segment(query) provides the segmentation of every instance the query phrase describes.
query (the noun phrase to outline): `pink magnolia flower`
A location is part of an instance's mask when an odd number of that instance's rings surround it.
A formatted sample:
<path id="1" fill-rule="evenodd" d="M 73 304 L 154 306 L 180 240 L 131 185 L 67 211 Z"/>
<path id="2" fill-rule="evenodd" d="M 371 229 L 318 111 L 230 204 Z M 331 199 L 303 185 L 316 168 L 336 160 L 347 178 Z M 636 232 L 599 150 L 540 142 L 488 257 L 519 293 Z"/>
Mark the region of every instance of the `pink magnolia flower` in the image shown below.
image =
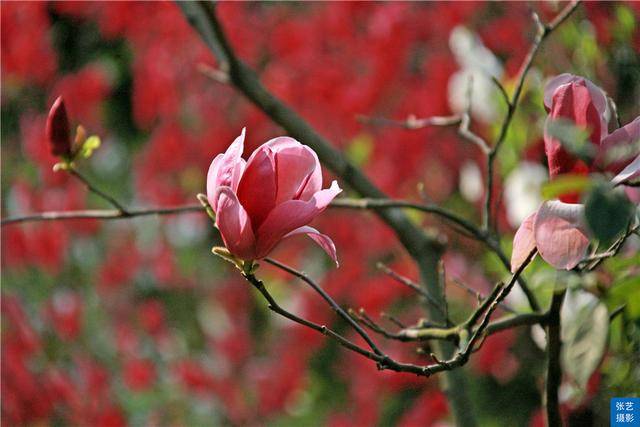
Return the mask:
<path id="1" fill-rule="evenodd" d="M 550 80 L 544 90 L 544 104 L 549 114 L 545 128 L 544 140 L 550 175 L 551 179 L 566 173 L 583 174 L 608 171 L 617 174 L 639 154 L 640 147 L 636 145 L 640 139 L 640 117 L 612 132 L 608 132 L 609 111 L 606 95 L 603 90 L 585 78 L 565 73 Z M 589 141 L 595 149 L 595 159 L 588 164 L 569 153 L 562 144 L 547 131 L 548 124 L 559 119 L 568 120 L 576 126 L 589 131 Z M 580 195 L 562 195 L 561 200 L 575 203 Z M 615 153 L 617 148 L 621 153 Z"/>
<path id="2" fill-rule="evenodd" d="M 614 186 L 625 185 L 625 190 L 630 199 L 636 203 L 640 200 L 637 193 L 637 188 L 629 186 L 640 178 L 640 158 L 637 145 L 640 140 L 640 117 L 611 133 L 608 132 L 608 111 L 606 95 L 601 89 L 587 79 L 569 74 L 562 74 L 551 80 L 545 88 L 544 103 L 549 113 L 547 124 L 551 121 L 559 119 L 566 119 L 589 132 L 589 139 L 596 149 L 595 159 L 589 165 L 567 152 L 560 142 L 545 131 L 545 150 L 548 160 L 550 178 L 567 173 L 587 174 L 593 171 L 607 171 L 618 174 L 610 181 Z M 589 244 L 589 237 L 584 217 L 584 205 L 564 201 L 575 201 L 579 195 L 574 194 L 561 197 L 561 201 L 545 201 L 538 210 L 527 217 L 520 226 L 514 237 L 511 264 L 512 271 L 516 271 L 532 250 L 536 248 L 542 258 L 557 269 L 572 269 L 583 259 Z M 614 156 L 613 160 L 609 158 L 613 151 L 622 148 L 623 156 Z"/>
<path id="3" fill-rule="evenodd" d="M 313 150 L 290 137 L 279 137 L 268 141 L 256 149 L 246 162 L 241 156 L 244 149 L 245 129 L 229 147 L 226 152 L 215 157 L 210 166 L 207 177 L 207 198 L 216 215 L 215 221 L 227 249 L 235 256 L 243 260 L 263 259 L 283 239 L 300 234 L 306 234 L 325 250 L 337 264 L 336 248 L 331 239 L 308 225 L 314 218 L 320 214 L 341 191 L 335 180 L 328 189 L 322 190 L 322 173 L 318 157 Z"/>

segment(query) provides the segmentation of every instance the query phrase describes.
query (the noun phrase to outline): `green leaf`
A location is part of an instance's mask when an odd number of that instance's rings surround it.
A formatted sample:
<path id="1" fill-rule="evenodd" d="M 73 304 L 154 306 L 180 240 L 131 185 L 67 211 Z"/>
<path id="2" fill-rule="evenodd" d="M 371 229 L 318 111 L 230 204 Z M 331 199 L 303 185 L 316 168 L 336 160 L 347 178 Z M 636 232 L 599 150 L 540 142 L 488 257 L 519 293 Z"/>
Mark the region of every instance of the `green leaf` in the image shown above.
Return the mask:
<path id="1" fill-rule="evenodd" d="M 609 323 L 609 315 L 606 306 L 591 294 L 580 290 L 568 291 L 561 315 L 561 337 L 562 341 L 561 356 L 565 371 L 574 378 L 578 385 L 585 388 L 589 379 L 601 361 L 607 346 Z"/>
<path id="2" fill-rule="evenodd" d="M 608 295 L 608 299 L 611 305 L 617 306 L 622 304 L 626 304 L 625 311 L 629 319 L 634 320 L 640 319 L 640 276 L 634 275 L 633 274 L 628 277 L 617 279 L 609 291 Z"/>
<path id="3" fill-rule="evenodd" d="M 603 183 L 593 187 L 586 199 L 585 204 L 585 213 L 587 225 L 594 236 L 602 242 L 609 242 L 626 228 L 634 213 L 634 205 L 630 202 L 621 189 L 613 189 L 609 183 Z"/>
<path id="4" fill-rule="evenodd" d="M 588 129 L 578 128 L 572 121 L 564 119 L 556 119 L 547 121 L 546 128 L 546 133 L 559 141 L 568 152 L 584 161 L 589 162 L 593 159 L 596 154 L 596 150 L 589 140 L 590 133 Z"/>
<path id="5" fill-rule="evenodd" d="M 618 24 L 613 27 L 616 38 L 622 42 L 625 42 L 630 40 L 634 32 L 636 24 L 636 20 L 633 12 L 630 8 L 624 5 L 619 5 L 616 9 L 616 16 Z"/>
<path id="6" fill-rule="evenodd" d="M 541 190 L 542 197 L 546 200 L 558 198 L 560 195 L 571 193 L 580 193 L 590 188 L 593 184 L 589 177 L 584 175 L 571 174 L 567 174 L 559 177 L 542 185 Z"/>
<path id="7" fill-rule="evenodd" d="M 101 141 L 99 137 L 94 135 L 86 139 L 82 145 L 80 151 L 80 155 L 84 158 L 89 158 L 96 149 L 101 145 Z"/>

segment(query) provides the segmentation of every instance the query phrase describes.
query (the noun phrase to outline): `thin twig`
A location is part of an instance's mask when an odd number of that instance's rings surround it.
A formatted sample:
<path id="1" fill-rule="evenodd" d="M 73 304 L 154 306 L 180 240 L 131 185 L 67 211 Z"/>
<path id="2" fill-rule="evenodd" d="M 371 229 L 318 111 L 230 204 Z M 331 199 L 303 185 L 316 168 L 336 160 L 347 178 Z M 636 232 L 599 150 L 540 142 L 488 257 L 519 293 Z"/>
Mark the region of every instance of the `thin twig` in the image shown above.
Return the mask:
<path id="1" fill-rule="evenodd" d="M 406 129 L 413 130 L 421 129 L 426 127 L 435 126 L 445 127 L 459 125 L 461 121 L 461 117 L 457 115 L 447 116 L 435 116 L 424 118 L 418 118 L 413 115 L 408 116 L 406 120 L 397 120 L 381 117 L 371 117 L 362 115 L 358 115 L 356 118 L 360 123 L 379 126 L 394 126 Z"/>
<path id="2" fill-rule="evenodd" d="M 197 67 L 198 71 L 207 77 L 219 83 L 224 84 L 229 84 L 230 81 L 228 72 L 220 69 L 217 69 L 209 65 L 204 63 L 200 63 Z"/>
<path id="3" fill-rule="evenodd" d="M 486 235 L 477 227 L 469 221 L 443 208 L 436 205 L 427 205 L 403 200 L 360 198 L 361 199 L 339 198 L 332 201 L 331 207 L 338 208 L 364 209 L 379 210 L 394 208 L 407 208 L 437 215 L 450 222 L 459 226 L 470 234 L 474 238 L 481 241 L 486 239 Z"/>
<path id="4" fill-rule="evenodd" d="M 547 341 L 547 365 L 545 395 L 545 401 L 547 426 L 552 427 L 558 427 L 562 426 L 562 421 L 560 413 L 558 390 L 562 380 L 562 370 L 560 362 L 561 348 L 561 331 L 560 312 L 566 290 L 554 293 L 550 310 L 550 315 L 548 320 Z"/>
<path id="5" fill-rule="evenodd" d="M 326 327 L 302 318 L 286 310 L 279 305 L 265 287 L 262 281 L 258 280 L 254 275 L 245 275 L 244 277 L 260 292 L 267 301 L 271 310 L 285 317 L 294 322 L 310 328 L 330 337 L 338 341 L 343 346 L 364 356 L 373 360 L 378 360 L 377 355 L 361 347 L 339 334 Z"/>
<path id="6" fill-rule="evenodd" d="M 108 194 L 103 191 L 99 189 L 94 185 L 83 175 L 79 171 L 73 167 L 66 170 L 85 185 L 89 191 L 97 195 L 109 203 L 119 211 L 124 217 L 128 216 L 128 212 L 126 208 L 114 198 Z"/>
<path id="7" fill-rule="evenodd" d="M 583 261 L 586 265 L 579 271 L 585 271 L 587 272 L 595 270 L 604 260 L 616 256 L 622 248 L 628 237 L 637 232 L 640 228 L 640 223 L 633 226 L 630 223 L 625 233 L 612 244 L 607 250 L 602 253 L 593 255 L 587 258 Z"/>
<path id="8" fill-rule="evenodd" d="M 499 80 L 494 76 L 492 74 L 491 79 L 494 84 L 498 89 L 504 100 L 506 105 L 509 106 L 511 105 L 511 101 L 509 96 L 506 90 Z"/>
<path id="9" fill-rule="evenodd" d="M 483 243 L 493 252 L 497 255 L 500 261 L 507 270 L 511 269 L 509 260 L 497 241 L 484 230 L 481 229 L 469 221 L 443 208 L 433 205 L 427 205 L 401 200 L 379 199 L 351 199 L 343 198 L 341 199 L 336 199 L 331 203 L 331 207 L 344 208 L 367 209 L 371 209 L 375 210 L 399 207 L 413 209 L 437 215 L 458 226 L 465 230 L 473 238 Z M 518 282 L 526 297 L 531 307 L 535 311 L 540 311 L 540 306 L 535 296 L 523 278 L 519 277 Z"/>
<path id="10" fill-rule="evenodd" d="M 260 292 L 267 301 L 271 310 L 295 322 L 308 327 L 334 339 L 341 345 L 348 349 L 376 362 L 379 369 L 387 369 L 399 372 L 407 372 L 422 376 L 429 376 L 439 372 L 448 371 L 464 365 L 468 360 L 476 345 L 484 339 L 485 335 L 489 333 L 489 318 L 499 303 L 508 293 L 533 257 L 536 251 L 532 251 L 530 255 L 514 274 L 508 284 L 500 287 L 500 291 L 486 311 L 480 324 L 474 331 L 464 350 L 456 353 L 450 360 L 439 360 L 436 355 L 431 355 L 437 363 L 424 366 L 400 362 L 393 359 L 380 350 L 366 332 L 345 312 L 318 286 L 304 274 L 273 259 L 265 259 L 265 261 L 303 280 L 322 296 L 325 301 L 344 318 L 351 319 L 349 323 L 370 345 L 374 351 L 369 351 L 359 346 L 341 335 L 322 325 L 309 321 L 291 313 L 281 307 L 270 294 L 262 282 L 251 273 L 244 272 L 243 276 Z"/>
<path id="11" fill-rule="evenodd" d="M 98 220 L 108 220 L 129 219 L 135 217 L 159 215 L 171 215 L 189 213 L 204 213 L 203 208 L 198 204 L 190 204 L 180 206 L 161 208 L 149 208 L 131 209 L 124 213 L 118 210 L 86 210 L 64 211 L 52 211 L 5 218 L 0 221 L 2 226 L 13 224 L 44 221 L 72 220 L 87 220 L 91 219 Z"/>
<path id="12" fill-rule="evenodd" d="M 469 221 L 443 208 L 433 205 L 421 204 L 402 200 L 382 199 L 358 199 L 340 198 L 332 201 L 330 207 L 337 208 L 348 208 L 381 210 L 395 208 L 404 208 L 413 209 L 440 216 L 465 231 L 468 236 L 485 244 L 490 250 L 496 254 L 506 269 L 510 271 L 510 261 L 497 242 Z M 115 210 L 90 210 L 68 211 L 51 211 L 1 219 L 1 226 L 17 223 L 40 221 L 81 219 L 101 219 L 106 220 L 151 215 L 158 215 L 188 213 L 198 211 L 205 211 L 198 205 L 188 205 L 165 208 L 131 209 L 125 213 Z M 539 305 L 523 278 L 519 278 L 519 282 L 533 310 L 539 312 Z"/>
<path id="13" fill-rule="evenodd" d="M 350 325 L 367 343 L 376 354 L 382 355 L 381 351 L 369 336 L 348 313 L 343 310 L 336 301 L 333 300 L 323 289 L 304 273 L 296 270 L 272 258 L 265 258 L 264 260 L 268 263 L 300 279 L 306 283 L 328 303 L 332 309 Z"/>
<path id="14" fill-rule="evenodd" d="M 453 279 L 453 283 L 457 286 L 464 290 L 468 293 L 476 298 L 480 302 L 486 298 L 479 292 L 466 285 L 457 279 Z M 517 314 L 517 312 L 506 304 L 501 303 L 500 308 L 510 313 Z"/>
<path id="15" fill-rule="evenodd" d="M 465 139 L 479 147 L 482 152 L 486 155 L 490 152 L 490 148 L 485 140 L 470 130 L 473 87 L 473 75 L 469 75 L 468 84 L 466 94 L 466 107 L 465 111 L 462 115 L 460 125 L 458 129 L 458 134 Z"/>
<path id="16" fill-rule="evenodd" d="M 626 307 L 626 304 L 622 304 L 613 310 L 609 315 L 609 321 L 611 321 L 615 319 L 616 317 L 622 313 Z"/>
<path id="17" fill-rule="evenodd" d="M 483 216 L 483 229 L 488 230 L 491 224 L 491 219 L 494 165 L 495 159 L 505 139 L 515 113 L 524 85 L 526 77 L 541 46 L 543 41 L 561 24 L 567 19 L 580 3 L 579 1 L 574 1 L 569 4 L 547 25 L 542 24 L 536 14 L 533 15 L 536 25 L 536 35 L 532 44 L 521 66 L 514 92 L 512 98 L 507 103 L 507 112 L 501 127 L 495 144 L 488 154 L 487 159 L 487 171 L 486 186 Z"/>
<path id="18" fill-rule="evenodd" d="M 366 312 L 362 307 L 357 311 L 349 309 L 349 314 L 357 321 L 361 323 L 373 331 L 383 336 L 388 339 L 391 339 L 401 341 L 414 341 L 401 332 L 392 332 L 384 328 L 375 322 Z"/>
<path id="19" fill-rule="evenodd" d="M 428 303 L 438 310 L 446 319 L 446 311 L 438 303 L 436 299 L 432 296 L 418 284 L 410 279 L 397 273 L 382 262 L 378 262 L 376 267 L 392 278 L 397 282 L 404 285 L 417 293 L 426 299 Z"/>
<path id="20" fill-rule="evenodd" d="M 491 149 L 484 139 L 470 130 L 470 123 L 471 121 L 469 113 L 464 113 L 460 125 L 458 129 L 458 133 L 460 136 L 478 146 L 483 153 L 487 156 Z"/>
<path id="21" fill-rule="evenodd" d="M 395 324 L 397 326 L 402 329 L 406 328 L 406 325 L 398 319 L 392 315 L 385 312 L 380 312 L 380 317 L 384 318 Z"/>
<path id="22" fill-rule="evenodd" d="M 451 326 L 453 324 L 450 319 L 449 314 L 449 309 L 447 297 L 446 292 L 446 282 L 447 284 L 446 275 L 446 271 L 443 260 L 440 260 L 438 267 L 440 279 L 439 281 L 441 284 L 441 300 L 444 301 L 444 316 L 447 326 Z"/>

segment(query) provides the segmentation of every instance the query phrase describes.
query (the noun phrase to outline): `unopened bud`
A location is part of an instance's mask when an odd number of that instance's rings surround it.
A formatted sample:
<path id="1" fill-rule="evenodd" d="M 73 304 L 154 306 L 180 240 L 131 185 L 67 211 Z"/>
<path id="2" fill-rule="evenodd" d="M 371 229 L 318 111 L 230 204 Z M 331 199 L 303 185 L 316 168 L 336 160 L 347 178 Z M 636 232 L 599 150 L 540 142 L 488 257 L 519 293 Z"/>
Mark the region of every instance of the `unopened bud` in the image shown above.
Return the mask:
<path id="1" fill-rule="evenodd" d="M 70 125 L 65 105 L 62 97 L 61 96 L 56 99 L 51 108 L 46 123 L 46 136 L 51 146 L 51 153 L 56 156 L 69 156 L 72 154 L 71 147 Z"/>

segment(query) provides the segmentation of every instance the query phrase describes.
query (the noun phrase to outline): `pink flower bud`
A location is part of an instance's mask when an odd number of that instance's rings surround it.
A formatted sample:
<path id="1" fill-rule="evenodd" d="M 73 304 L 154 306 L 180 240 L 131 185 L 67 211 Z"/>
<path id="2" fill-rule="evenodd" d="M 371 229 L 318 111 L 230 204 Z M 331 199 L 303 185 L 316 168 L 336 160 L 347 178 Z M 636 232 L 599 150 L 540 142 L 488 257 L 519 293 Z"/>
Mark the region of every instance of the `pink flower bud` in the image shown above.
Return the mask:
<path id="1" fill-rule="evenodd" d="M 48 115 L 46 125 L 46 136 L 51 146 L 51 153 L 56 156 L 71 156 L 71 141 L 70 126 L 68 117 L 63 98 L 60 95 L 53 104 Z"/>
<path id="2" fill-rule="evenodd" d="M 245 130 L 242 134 L 234 141 L 224 154 L 220 154 L 212 161 L 207 177 L 207 198 L 216 215 L 216 225 L 229 252 L 242 260 L 251 260 L 263 258 L 282 240 L 300 234 L 306 234 L 320 246 L 337 262 L 335 246 L 329 237 L 307 225 L 326 208 L 334 197 L 342 191 L 335 180 L 328 189 L 322 190 L 322 173 L 318 157 L 312 149 L 289 137 L 281 137 L 270 140 L 256 149 L 246 162 L 242 158 Z"/>

